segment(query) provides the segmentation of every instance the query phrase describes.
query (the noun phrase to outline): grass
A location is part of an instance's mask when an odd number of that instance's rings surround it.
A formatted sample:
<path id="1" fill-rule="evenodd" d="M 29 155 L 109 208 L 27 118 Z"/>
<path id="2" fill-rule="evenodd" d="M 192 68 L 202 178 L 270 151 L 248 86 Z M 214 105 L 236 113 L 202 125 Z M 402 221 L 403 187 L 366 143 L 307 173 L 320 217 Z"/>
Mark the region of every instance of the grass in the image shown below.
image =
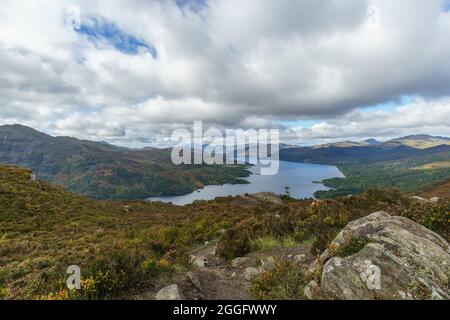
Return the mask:
<path id="1" fill-rule="evenodd" d="M 72 193 L 44 182 L 31 182 L 31 171 L 14 167 L 0 166 L 0 299 L 105 299 L 128 298 L 146 288 L 157 286 L 175 272 L 184 272 L 190 268 L 189 252 L 205 242 L 219 238 L 217 253 L 229 259 L 242 256 L 251 251 L 293 246 L 306 241 L 312 241 L 313 254 L 321 253 L 333 239 L 349 222 L 377 211 L 384 210 L 394 215 L 403 215 L 450 239 L 449 224 L 450 201 L 442 200 L 437 203 L 416 203 L 398 191 L 374 189 L 357 196 L 315 201 L 286 198 L 279 204 L 262 201 L 251 207 L 243 207 L 232 197 L 219 198 L 215 200 L 199 202 L 183 207 L 160 203 L 147 203 L 143 201 L 96 201 Z M 266 280 L 255 287 L 255 295 L 262 298 L 300 297 L 303 280 L 302 275 L 293 266 L 281 265 L 277 272 L 266 276 Z M 71 264 L 81 267 L 82 290 L 74 293 L 65 288 L 66 270 Z M 227 231 L 220 236 L 222 228 Z"/>
<path id="2" fill-rule="evenodd" d="M 291 248 L 296 247 L 300 245 L 294 238 L 293 236 L 287 236 L 283 238 L 279 239 L 275 238 L 270 235 L 266 235 L 251 241 L 251 245 L 252 251 L 267 251 L 275 249 L 286 248 Z"/>
<path id="3" fill-rule="evenodd" d="M 303 293 L 305 285 L 307 284 L 306 279 L 303 273 L 296 265 L 291 262 L 281 262 L 277 261 L 276 266 L 272 271 L 263 273 L 263 274 L 253 280 L 251 284 L 251 293 L 254 298 L 260 300 L 299 300 L 304 299 Z"/>

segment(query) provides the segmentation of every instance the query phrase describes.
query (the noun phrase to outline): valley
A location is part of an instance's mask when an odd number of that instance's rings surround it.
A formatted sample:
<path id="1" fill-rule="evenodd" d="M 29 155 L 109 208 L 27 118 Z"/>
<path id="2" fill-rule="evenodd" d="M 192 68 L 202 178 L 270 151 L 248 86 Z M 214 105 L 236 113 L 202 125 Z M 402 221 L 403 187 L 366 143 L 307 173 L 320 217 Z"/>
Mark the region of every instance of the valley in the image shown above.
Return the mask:
<path id="1" fill-rule="evenodd" d="M 22 166 L 32 169 L 38 178 L 64 187 L 72 191 L 97 199 L 134 200 L 147 198 L 152 196 L 189 194 L 195 190 L 211 184 L 238 183 L 246 183 L 241 178 L 249 177 L 250 173 L 244 165 L 209 166 L 205 165 L 185 165 L 177 166 L 171 163 L 171 149 L 146 148 L 142 149 L 129 149 L 99 142 L 85 141 L 69 137 L 53 137 L 24 126 L 13 125 L 11 126 L 0 126 L 0 163 Z"/>
<path id="2" fill-rule="evenodd" d="M 316 192 L 317 197 L 333 197 L 360 193 L 372 187 L 395 188 L 408 193 L 419 192 L 434 185 L 441 185 L 450 180 L 450 170 L 446 165 L 450 156 L 450 147 L 443 138 L 420 135 L 396 139 L 377 144 L 358 146 L 354 143 L 347 146 L 329 146 L 310 148 L 289 148 L 280 150 L 280 159 L 288 161 L 316 163 L 336 165 L 346 178 L 336 178 L 326 179 L 322 182 L 333 190 Z M 427 148 L 428 143 L 437 143 L 445 143 Z M 450 189 L 444 193 L 450 196 Z M 417 141 L 413 140 L 414 137 L 420 137 Z"/>

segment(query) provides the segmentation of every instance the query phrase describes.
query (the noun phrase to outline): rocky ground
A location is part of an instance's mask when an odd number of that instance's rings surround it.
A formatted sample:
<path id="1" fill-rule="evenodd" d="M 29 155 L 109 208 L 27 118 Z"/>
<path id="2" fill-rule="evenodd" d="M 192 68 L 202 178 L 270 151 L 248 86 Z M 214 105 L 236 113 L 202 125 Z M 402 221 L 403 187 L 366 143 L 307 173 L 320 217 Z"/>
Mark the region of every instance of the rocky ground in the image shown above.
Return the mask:
<path id="1" fill-rule="evenodd" d="M 168 280 L 169 286 L 160 291 L 153 289 L 145 292 L 137 297 L 139 299 L 160 299 L 164 300 L 178 297 L 190 300 L 247 300 L 252 298 L 249 291 L 251 279 L 264 271 L 270 271 L 274 266 L 274 261 L 292 260 L 305 267 L 314 261 L 314 257 L 310 254 L 310 245 L 301 245 L 291 248 L 283 248 L 254 252 L 242 257 L 228 261 L 215 255 L 216 247 L 216 243 L 211 243 L 204 246 L 192 252 L 191 256 L 195 269 L 185 274 L 177 274 Z"/>
<path id="2" fill-rule="evenodd" d="M 191 253 L 191 259 L 195 269 L 184 274 L 177 274 L 168 280 L 169 286 L 144 292 L 138 299 L 175 300 L 179 299 L 198 300 L 234 300 L 251 299 L 250 288 L 250 281 L 264 272 L 269 272 L 275 268 L 276 262 L 291 260 L 308 274 L 319 274 L 318 278 L 308 283 L 304 289 L 304 297 L 311 299 L 333 299 L 343 300 L 366 299 L 370 300 L 387 299 L 410 299 L 414 300 L 433 299 L 450 299 L 449 279 L 450 273 L 450 247 L 446 240 L 435 233 L 407 218 L 392 216 L 385 212 L 376 212 L 366 217 L 353 221 L 344 228 L 321 256 L 316 259 L 310 253 L 310 248 L 307 244 L 289 248 L 282 248 L 253 252 L 245 256 L 228 261 L 216 255 L 216 243 L 207 244 Z"/>

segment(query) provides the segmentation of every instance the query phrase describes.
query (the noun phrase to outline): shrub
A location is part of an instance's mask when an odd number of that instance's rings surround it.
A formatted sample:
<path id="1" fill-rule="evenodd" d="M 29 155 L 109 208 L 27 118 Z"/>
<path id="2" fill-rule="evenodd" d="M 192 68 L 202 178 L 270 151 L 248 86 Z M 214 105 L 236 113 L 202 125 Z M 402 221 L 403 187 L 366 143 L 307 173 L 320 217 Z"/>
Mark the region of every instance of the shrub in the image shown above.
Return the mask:
<path id="1" fill-rule="evenodd" d="M 279 239 L 269 235 L 265 235 L 267 236 L 263 236 L 251 241 L 251 247 L 252 251 L 265 250 L 269 250 L 279 248 L 286 248 L 298 246 L 299 244 L 293 237 L 289 236 Z"/>
<path id="2" fill-rule="evenodd" d="M 222 256 L 230 260 L 234 258 L 243 256 L 251 251 L 251 238 L 257 237 L 261 232 L 262 228 L 261 224 L 258 219 L 254 218 L 250 218 L 245 220 L 240 223 L 235 227 L 228 230 L 223 234 L 218 244 L 217 249 L 217 253 Z"/>
<path id="3" fill-rule="evenodd" d="M 303 299 L 303 291 L 306 284 L 306 279 L 301 269 L 291 262 L 277 262 L 275 268 L 269 272 L 265 272 L 253 280 L 251 286 L 251 292 L 255 299 L 262 300 L 296 300 Z"/>
<path id="4" fill-rule="evenodd" d="M 163 272 L 171 271 L 172 267 L 168 260 L 163 258 L 164 259 L 157 260 L 151 257 L 146 260 L 142 263 L 142 269 L 145 276 L 150 278 L 154 278 L 158 276 Z"/>
<path id="5" fill-rule="evenodd" d="M 145 255 L 137 250 L 132 250 L 128 248 L 122 248 L 116 246 L 108 251 L 91 265 L 86 273 L 88 279 L 92 279 L 96 290 L 92 290 L 92 299 L 107 299 L 119 296 L 133 287 L 137 287 L 145 280 L 146 276 L 142 267 Z"/>
<path id="6" fill-rule="evenodd" d="M 443 237 L 448 241 L 450 241 L 450 201 L 446 200 L 442 200 L 437 203 L 430 203 L 414 202 L 410 205 L 406 207 L 401 210 L 400 215 L 408 218 L 420 224 L 437 233 Z"/>
<path id="7" fill-rule="evenodd" d="M 6 300 L 9 294 L 9 290 L 7 288 L 1 287 L 0 288 L 0 300 Z"/>

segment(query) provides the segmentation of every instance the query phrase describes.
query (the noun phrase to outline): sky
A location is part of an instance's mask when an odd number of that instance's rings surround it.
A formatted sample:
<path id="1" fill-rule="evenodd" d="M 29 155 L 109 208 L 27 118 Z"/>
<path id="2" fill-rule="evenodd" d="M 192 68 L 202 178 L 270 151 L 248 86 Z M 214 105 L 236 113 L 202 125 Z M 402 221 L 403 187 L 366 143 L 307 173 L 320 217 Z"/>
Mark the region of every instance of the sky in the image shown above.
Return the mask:
<path id="1" fill-rule="evenodd" d="M 204 121 L 204 127 L 235 128 L 280 128 L 283 142 L 299 144 L 313 144 L 341 140 L 384 139 L 418 133 L 450 136 L 450 2 L 446 0 L 207 0 L 102 0 L 93 2 L 86 0 L 46 0 L 24 1 L 2 0 L 0 6 L 0 124 L 23 124 L 53 135 L 62 135 L 129 146 L 155 146 L 167 144 L 173 130 L 192 126 L 195 121 Z"/>

